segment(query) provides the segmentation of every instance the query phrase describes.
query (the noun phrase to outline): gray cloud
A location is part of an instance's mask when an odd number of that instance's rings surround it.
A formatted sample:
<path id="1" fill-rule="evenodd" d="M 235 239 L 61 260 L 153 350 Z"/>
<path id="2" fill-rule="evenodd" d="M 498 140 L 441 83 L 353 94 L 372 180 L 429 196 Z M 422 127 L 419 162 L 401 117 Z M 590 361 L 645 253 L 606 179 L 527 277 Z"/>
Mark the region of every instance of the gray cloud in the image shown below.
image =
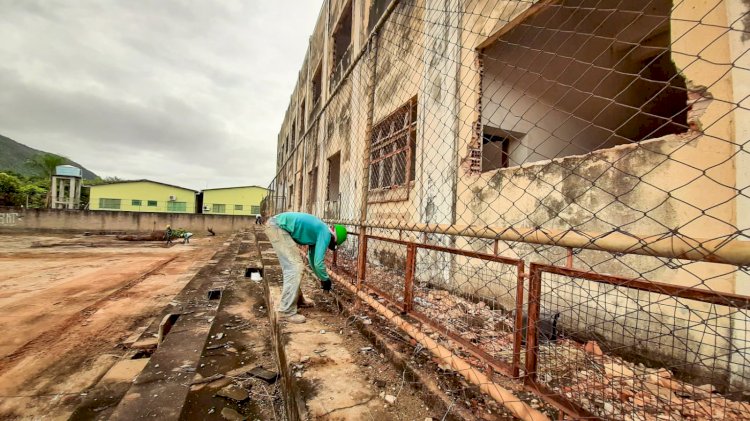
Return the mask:
<path id="1" fill-rule="evenodd" d="M 275 172 L 275 140 L 321 3 L 307 0 L 270 2 L 226 1 L 58 1 L 0 0 L 0 31 L 3 35 L 0 50 L 0 132 L 25 144 L 71 157 L 99 174 L 129 178 L 149 178 L 193 188 L 268 183 Z"/>

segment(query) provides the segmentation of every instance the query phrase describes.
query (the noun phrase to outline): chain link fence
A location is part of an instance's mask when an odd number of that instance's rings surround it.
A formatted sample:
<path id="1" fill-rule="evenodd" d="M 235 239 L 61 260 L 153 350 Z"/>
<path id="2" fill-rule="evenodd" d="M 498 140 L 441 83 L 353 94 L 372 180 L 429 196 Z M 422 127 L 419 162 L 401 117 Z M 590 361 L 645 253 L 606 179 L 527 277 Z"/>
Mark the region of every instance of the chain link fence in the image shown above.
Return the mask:
<path id="1" fill-rule="evenodd" d="M 750 418 L 750 355 L 748 330 L 750 297 L 748 229 L 750 225 L 750 58 L 747 47 L 750 19 L 746 2 L 726 0 L 537 0 L 402 0 L 362 2 L 329 1 L 324 4 L 278 139 L 277 174 L 260 209 L 265 216 L 287 211 L 305 211 L 348 227 L 351 239 L 330 260 L 337 280 L 365 301 L 374 294 L 382 301 L 371 303 L 428 348 L 457 371 L 526 420 L 555 415 L 628 420 Z M 543 413 L 504 392 L 532 390 L 551 406 Z M 499 385 L 499 377 L 515 379 L 511 388 Z"/>

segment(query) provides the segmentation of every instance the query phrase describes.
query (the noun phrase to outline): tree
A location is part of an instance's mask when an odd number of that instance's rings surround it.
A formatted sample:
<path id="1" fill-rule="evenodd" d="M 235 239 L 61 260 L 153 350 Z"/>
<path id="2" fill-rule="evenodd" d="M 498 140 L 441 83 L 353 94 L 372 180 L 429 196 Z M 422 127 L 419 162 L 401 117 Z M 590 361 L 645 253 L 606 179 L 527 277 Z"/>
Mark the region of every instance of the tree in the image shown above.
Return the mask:
<path id="1" fill-rule="evenodd" d="M 46 200 L 48 189 L 42 186 L 31 184 L 32 183 L 21 186 L 20 193 L 28 208 L 43 208 L 46 204 Z"/>
<path id="2" fill-rule="evenodd" d="M 45 187 L 47 188 L 47 192 L 45 200 L 45 206 L 49 206 L 51 202 L 51 178 L 55 173 L 57 166 L 65 164 L 68 160 L 67 158 L 57 155 L 46 153 L 44 154 L 37 155 L 26 163 L 31 167 L 41 176 L 45 178 Z"/>
<path id="3" fill-rule="evenodd" d="M 21 190 L 22 184 L 20 180 L 16 177 L 5 173 L 0 173 L 0 205 L 5 206 L 19 206 L 23 203 L 22 200 Z"/>
<path id="4" fill-rule="evenodd" d="M 56 166 L 63 165 L 69 161 L 64 157 L 47 153 L 37 155 L 33 158 L 27 161 L 27 165 L 31 167 L 41 176 L 50 179 L 55 174 Z"/>

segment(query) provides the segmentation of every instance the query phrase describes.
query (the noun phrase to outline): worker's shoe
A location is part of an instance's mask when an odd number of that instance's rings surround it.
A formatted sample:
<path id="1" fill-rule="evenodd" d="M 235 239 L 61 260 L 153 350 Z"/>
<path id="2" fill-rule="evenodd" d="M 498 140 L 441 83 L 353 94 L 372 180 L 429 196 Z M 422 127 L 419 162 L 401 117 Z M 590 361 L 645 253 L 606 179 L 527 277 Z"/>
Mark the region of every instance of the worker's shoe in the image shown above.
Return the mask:
<path id="1" fill-rule="evenodd" d="M 283 320 L 284 320 L 288 322 L 298 324 L 305 323 L 306 319 L 303 315 L 299 314 L 295 314 L 293 315 L 284 317 Z"/>

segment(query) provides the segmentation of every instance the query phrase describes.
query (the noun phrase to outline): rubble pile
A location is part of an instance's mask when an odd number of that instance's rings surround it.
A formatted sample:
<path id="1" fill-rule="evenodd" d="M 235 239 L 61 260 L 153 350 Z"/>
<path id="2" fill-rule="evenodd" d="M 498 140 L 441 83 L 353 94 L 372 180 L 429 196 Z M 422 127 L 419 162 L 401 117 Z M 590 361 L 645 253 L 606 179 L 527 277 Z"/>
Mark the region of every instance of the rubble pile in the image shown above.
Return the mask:
<path id="1" fill-rule="evenodd" d="M 594 414 L 606 418 L 634 421 L 679 420 L 708 420 L 712 419 L 739 420 L 750 420 L 750 403 L 729 400 L 716 393 L 716 388 L 709 384 L 698 386 L 673 378 L 673 373 L 664 368 L 650 368 L 603 353 L 597 343 L 592 341 L 584 345 L 568 339 L 562 339 L 555 342 L 540 345 L 538 380 L 560 394 L 577 403 Z"/>
<path id="2" fill-rule="evenodd" d="M 539 346 L 538 381 L 563 396 L 599 417 L 632 421 L 681 420 L 750 420 L 750 403 L 733 401 L 720 395 L 712 385 L 697 386 L 676 379 L 668 369 L 649 368 L 604 353 L 596 342 L 581 344 L 565 337 L 552 341 L 542 341 Z M 415 286 L 414 295 L 414 308 L 431 320 L 475 344 L 496 358 L 506 361 L 512 361 L 514 322 L 513 313 L 493 308 L 482 301 L 475 302 L 446 290 Z M 404 274 L 396 274 L 372 263 L 368 268 L 366 282 L 391 295 L 392 300 L 403 302 Z M 352 274 L 356 272 L 356 261 L 339 257 L 337 270 L 343 268 Z M 451 344 L 459 354 L 478 367 L 484 367 L 483 362 L 460 349 L 460 344 Z M 451 342 L 437 331 L 423 325 L 426 333 L 439 342 Z"/>

